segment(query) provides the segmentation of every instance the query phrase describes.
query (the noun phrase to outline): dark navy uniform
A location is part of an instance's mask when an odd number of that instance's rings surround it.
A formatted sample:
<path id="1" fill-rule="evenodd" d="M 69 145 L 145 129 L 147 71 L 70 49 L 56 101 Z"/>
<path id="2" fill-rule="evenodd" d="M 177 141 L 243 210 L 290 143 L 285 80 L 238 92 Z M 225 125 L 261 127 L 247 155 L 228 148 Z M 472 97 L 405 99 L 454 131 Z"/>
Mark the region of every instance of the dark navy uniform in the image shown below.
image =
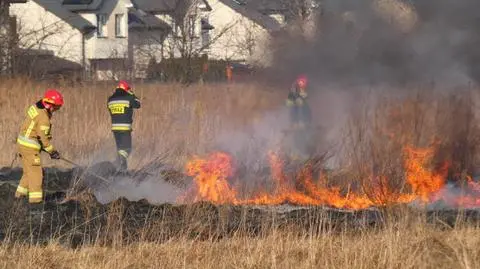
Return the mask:
<path id="1" fill-rule="evenodd" d="M 286 105 L 290 108 L 290 120 L 293 128 L 304 128 L 310 125 L 312 119 L 311 112 L 309 105 L 307 102 L 307 98 L 306 94 L 303 94 L 296 90 L 292 90 L 289 94 L 286 101 Z"/>
<path id="2" fill-rule="evenodd" d="M 140 101 L 131 91 L 127 91 L 121 88 L 117 88 L 112 96 L 109 97 L 107 105 L 111 116 L 112 130 L 115 139 L 117 150 L 117 166 L 123 171 L 127 171 L 127 159 L 131 152 L 132 148 L 132 135 L 131 137 L 133 118 L 133 110 L 141 107 Z"/>
<path id="3" fill-rule="evenodd" d="M 311 111 L 308 102 L 306 88 L 298 86 L 298 81 L 291 89 L 286 100 L 286 104 L 290 111 L 290 127 L 291 135 L 289 136 L 290 142 L 288 143 L 289 147 L 290 158 L 293 160 L 300 160 L 308 158 L 310 152 L 313 148 L 309 142 L 311 141 L 309 127 L 311 127 L 312 119 Z"/>

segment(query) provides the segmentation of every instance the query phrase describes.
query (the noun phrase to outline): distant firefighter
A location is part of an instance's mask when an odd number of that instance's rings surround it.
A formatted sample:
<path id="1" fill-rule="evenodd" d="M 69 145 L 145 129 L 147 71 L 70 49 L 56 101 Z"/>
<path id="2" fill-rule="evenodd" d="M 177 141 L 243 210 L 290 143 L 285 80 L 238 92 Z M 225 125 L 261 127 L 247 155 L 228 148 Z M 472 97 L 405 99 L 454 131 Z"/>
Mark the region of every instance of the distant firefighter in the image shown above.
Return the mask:
<path id="1" fill-rule="evenodd" d="M 50 120 L 54 112 L 61 108 L 64 104 L 63 96 L 56 89 L 47 89 L 42 99 L 29 107 L 26 112 L 24 121 L 21 127 L 17 142 L 18 149 L 22 160 L 23 170 L 23 174 L 16 191 L 15 198 L 21 198 L 28 197 L 28 201 L 31 206 L 31 212 L 36 213 L 40 213 L 43 209 L 41 204 L 43 200 L 43 188 L 42 190 L 43 177 L 40 154 L 42 150 L 48 153 L 52 159 L 60 159 L 60 155 L 51 143 L 52 135 L 51 130 L 52 128 Z"/>
<path id="2" fill-rule="evenodd" d="M 127 172 L 127 161 L 132 149 L 132 135 L 131 137 L 133 118 L 133 109 L 139 109 L 141 105 L 140 100 L 135 95 L 127 81 L 120 81 L 117 86 L 113 94 L 108 99 L 107 105 L 111 116 L 112 130 L 115 139 L 117 150 L 117 155 L 116 164 L 118 169 L 123 172 Z"/>
<path id="3" fill-rule="evenodd" d="M 290 115 L 291 127 L 294 129 L 301 129 L 307 127 L 311 122 L 311 113 L 310 108 L 307 101 L 307 91 L 308 81 L 306 76 L 302 75 L 297 78 L 292 86 L 287 98 L 286 104 L 290 109 Z"/>

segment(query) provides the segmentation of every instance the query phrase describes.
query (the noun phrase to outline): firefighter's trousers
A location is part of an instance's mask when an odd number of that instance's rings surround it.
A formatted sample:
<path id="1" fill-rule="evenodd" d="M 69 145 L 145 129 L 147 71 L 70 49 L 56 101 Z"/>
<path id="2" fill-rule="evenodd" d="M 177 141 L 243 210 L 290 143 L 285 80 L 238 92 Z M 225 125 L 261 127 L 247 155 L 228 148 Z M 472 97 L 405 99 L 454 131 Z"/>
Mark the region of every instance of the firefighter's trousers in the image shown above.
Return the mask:
<path id="1" fill-rule="evenodd" d="M 127 169 L 127 160 L 131 152 L 132 148 L 132 140 L 131 131 L 113 131 L 117 149 L 117 168 L 118 166 L 121 171 L 126 171 Z"/>
<path id="2" fill-rule="evenodd" d="M 19 151 L 21 156 L 23 169 L 23 174 L 20 181 L 15 194 L 15 197 L 19 198 L 21 197 L 28 196 L 29 203 L 41 203 L 43 199 L 42 182 L 43 184 L 43 176 L 41 164 L 40 153 L 38 150 L 25 147 L 18 145 Z"/>

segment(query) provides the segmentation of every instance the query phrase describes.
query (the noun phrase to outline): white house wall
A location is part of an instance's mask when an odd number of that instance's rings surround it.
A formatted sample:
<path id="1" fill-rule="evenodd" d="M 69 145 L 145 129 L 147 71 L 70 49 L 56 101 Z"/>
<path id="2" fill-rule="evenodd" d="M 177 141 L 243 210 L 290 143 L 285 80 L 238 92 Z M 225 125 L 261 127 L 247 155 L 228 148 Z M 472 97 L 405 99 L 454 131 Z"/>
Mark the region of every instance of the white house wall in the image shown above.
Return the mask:
<path id="1" fill-rule="evenodd" d="M 210 58 L 231 60 L 234 61 L 244 61 L 248 63 L 263 65 L 268 65 L 270 61 L 270 57 L 267 49 L 270 36 L 267 30 L 248 18 L 235 11 L 218 0 L 208 1 L 213 8 L 209 15 L 209 23 L 215 27 L 210 33 L 211 44 L 208 51 Z"/>
<path id="2" fill-rule="evenodd" d="M 128 13 L 126 5 L 131 1 L 119 0 L 105 0 L 100 10 L 95 11 L 95 13 L 103 13 L 108 15 L 107 24 L 106 37 L 97 37 L 96 33 L 94 34 L 86 40 L 86 50 L 88 59 L 99 59 L 122 58 L 128 58 L 128 28 L 124 29 L 125 37 L 116 37 L 115 32 L 115 14 L 124 14 L 124 26 L 127 27 L 128 21 Z M 94 25 L 97 25 L 97 21 L 96 14 L 90 13 L 81 13 L 80 15 Z"/>
<path id="3" fill-rule="evenodd" d="M 181 57 L 181 54 L 179 49 L 179 43 L 177 38 L 181 35 L 177 34 L 177 37 L 174 37 L 174 29 L 171 30 L 173 31 L 169 33 L 165 39 L 163 43 L 163 48 L 164 48 L 162 56 L 164 58 L 168 58 L 172 57 L 176 58 Z M 156 17 L 163 21 L 168 23 L 172 28 L 176 25 L 173 22 L 173 18 L 171 15 L 163 14 L 157 14 Z"/>
<path id="4" fill-rule="evenodd" d="M 130 48 L 132 50 L 131 55 L 133 64 L 133 68 L 135 77 L 140 78 L 146 78 L 146 73 L 148 66 L 149 62 L 154 59 L 158 62 L 162 60 L 163 56 L 163 42 L 162 38 L 163 32 L 162 30 L 151 30 L 130 30 L 129 36 Z"/>
<path id="5" fill-rule="evenodd" d="M 17 17 L 19 41 L 19 47 L 25 49 L 30 49 L 47 50 L 53 53 L 54 56 L 68 60 L 80 64 L 82 63 L 82 49 L 81 45 L 82 39 L 82 35 L 79 31 L 68 24 L 33 1 L 29 1 L 24 4 L 11 4 L 11 14 Z"/>

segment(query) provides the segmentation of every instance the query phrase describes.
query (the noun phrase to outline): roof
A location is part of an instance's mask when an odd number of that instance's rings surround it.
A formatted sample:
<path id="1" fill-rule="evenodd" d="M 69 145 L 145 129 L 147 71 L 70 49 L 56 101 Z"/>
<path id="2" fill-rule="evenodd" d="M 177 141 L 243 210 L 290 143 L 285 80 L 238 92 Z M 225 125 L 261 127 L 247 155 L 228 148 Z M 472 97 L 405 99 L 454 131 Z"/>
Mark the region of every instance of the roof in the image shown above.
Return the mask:
<path id="1" fill-rule="evenodd" d="M 61 5 L 61 2 L 53 0 L 33 0 L 38 4 L 47 10 L 63 20 L 73 27 L 83 32 L 88 32 L 97 28 L 87 20 L 81 16 L 77 14 L 70 11 Z"/>
<path id="2" fill-rule="evenodd" d="M 274 19 L 268 16 L 261 13 L 256 6 L 258 4 L 252 4 L 257 0 L 219 0 L 224 4 L 231 8 L 237 12 L 250 19 L 261 26 L 267 30 L 272 31 L 276 31 L 281 29 L 281 25 Z"/>
<path id="3" fill-rule="evenodd" d="M 65 5 L 87 5 L 92 3 L 94 1 L 92 0 L 63 0 L 62 4 Z"/>
<path id="4" fill-rule="evenodd" d="M 133 0 L 131 1 L 135 8 L 143 10 L 147 12 L 158 13 L 163 13 L 175 11 L 176 7 L 184 0 Z"/>
<path id="5" fill-rule="evenodd" d="M 155 13 L 170 13 L 172 12 L 179 13 L 179 8 L 180 9 L 184 10 L 187 5 L 188 7 L 192 0 L 131 0 L 131 1 L 135 8 L 148 12 Z M 203 0 L 203 2 L 208 10 L 211 10 L 211 8 L 207 1 Z"/>
<path id="6" fill-rule="evenodd" d="M 136 28 L 146 28 L 167 29 L 171 29 L 170 25 L 159 18 L 149 13 L 147 13 L 131 9 L 133 10 L 129 10 L 128 17 L 128 21 L 129 27 Z"/>
<path id="7" fill-rule="evenodd" d="M 291 5 L 292 0 L 235 0 L 233 1 L 239 3 L 237 4 L 243 5 L 249 8 L 262 12 L 283 11 L 288 10 L 288 6 Z"/>
<path id="8" fill-rule="evenodd" d="M 105 0 L 62 0 L 62 5 L 67 9 L 71 11 L 86 11 L 97 10 L 101 5 L 104 1 Z"/>

